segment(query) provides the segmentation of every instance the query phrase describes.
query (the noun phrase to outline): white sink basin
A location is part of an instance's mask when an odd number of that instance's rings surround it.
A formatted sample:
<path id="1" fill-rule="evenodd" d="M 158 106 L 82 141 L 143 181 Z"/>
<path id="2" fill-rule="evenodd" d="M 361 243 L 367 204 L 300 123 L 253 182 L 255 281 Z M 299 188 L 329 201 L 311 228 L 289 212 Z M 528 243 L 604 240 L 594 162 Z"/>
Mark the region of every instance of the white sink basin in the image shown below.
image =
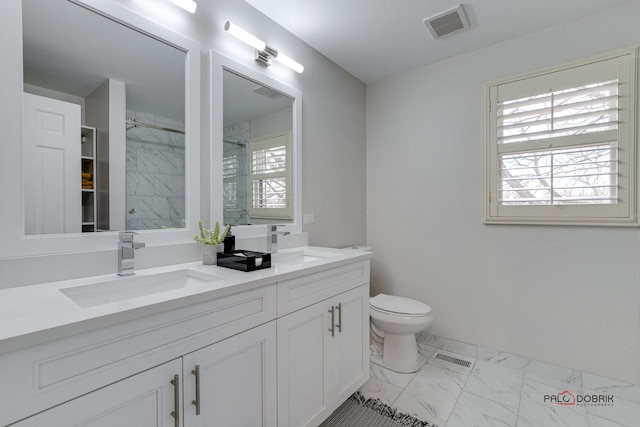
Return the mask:
<path id="1" fill-rule="evenodd" d="M 140 276 L 117 277 L 98 283 L 60 289 L 61 292 L 80 306 L 84 308 L 92 307 L 126 300 L 185 288 L 225 279 L 221 277 L 203 273 L 193 270 L 186 269 L 171 272 Z"/>
<path id="2" fill-rule="evenodd" d="M 339 255 L 339 253 L 310 250 L 303 250 L 301 251 L 283 253 L 279 253 L 272 255 L 272 262 L 293 265 L 316 261 L 327 258 L 333 257 Z"/>

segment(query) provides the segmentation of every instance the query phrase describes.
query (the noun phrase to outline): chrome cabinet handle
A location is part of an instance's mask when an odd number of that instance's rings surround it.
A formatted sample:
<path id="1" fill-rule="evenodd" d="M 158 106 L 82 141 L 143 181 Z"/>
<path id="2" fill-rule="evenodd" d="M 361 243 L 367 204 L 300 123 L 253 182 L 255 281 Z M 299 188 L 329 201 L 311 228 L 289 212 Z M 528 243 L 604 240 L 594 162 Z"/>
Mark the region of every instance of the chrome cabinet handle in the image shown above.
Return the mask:
<path id="1" fill-rule="evenodd" d="M 330 310 L 327 311 L 330 313 L 331 313 L 331 328 L 330 328 L 327 330 L 331 332 L 331 336 L 334 337 L 335 335 L 335 308 L 333 305 Z"/>
<path id="2" fill-rule="evenodd" d="M 192 374 L 195 375 L 195 400 L 192 401 L 192 404 L 196 406 L 196 415 L 200 415 L 201 410 L 200 405 L 200 369 L 199 365 L 196 365 L 194 370 L 191 371 Z"/>
<path id="3" fill-rule="evenodd" d="M 338 313 L 338 325 L 337 323 L 338 332 L 341 333 L 342 331 L 342 305 L 340 302 L 337 307 Z"/>
<path id="4" fill-rule="evenodd" d="M 176 374 L 171 382 L 174 388 L 174 411 L 170 413 L 174 418 L 174 427 L 180 427 L 179 416 L 180 397 L 179 394 L 179 375 Z"/>

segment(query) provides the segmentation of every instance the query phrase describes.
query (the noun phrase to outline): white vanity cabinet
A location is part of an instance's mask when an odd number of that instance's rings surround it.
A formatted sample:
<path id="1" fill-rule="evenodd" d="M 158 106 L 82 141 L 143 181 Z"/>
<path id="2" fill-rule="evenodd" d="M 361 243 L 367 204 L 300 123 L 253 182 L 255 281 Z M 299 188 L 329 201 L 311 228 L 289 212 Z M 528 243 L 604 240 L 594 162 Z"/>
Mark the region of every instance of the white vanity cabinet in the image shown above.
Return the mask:
<path id="1" fill-rule="evenodd" d="M 250 342 L 262 351 L 260 364 L 258 368 L 275 372 L 271 346 L 275 346 L 275 337 L 265 331 L 273 329 L 276 315 L 276 294 L 275 283 L 257 288 L 191 304 L 174 310 L 105 327 L 0 355 L 0 366 L 4 377 L 0 385 L 0 401 L 4 402 L 0 411 L 0 426 L 7 425 L 58 405 L 78 405 L 74 399 L 90 399 L 94 404 L 89 409 L 97 416 L 107 408 L 120 407 L 117 399 L 111 400 L 107 396 L 126 396 L 126 393 L 114 392 L 96 400 L 91 397 L 96 390 L 121 389 L 134 393 L 130 398 L 136 399 L 135 391 L 119 381 L 131 382 L 149 390 L 161 390 L 164 395 L 174 375 L 178 375 L 182 387 L 183 379 L 192 380 L 192 357 L 199 352 L 204 355 L 229 351 L 228 359 L 233 359 L 235 351 L 244 354 L 238 349 Z M 180 367 L 146 381 L 149 368 L 162 365 L 174 359 L 180 360 Z M 275 382 L 263 380 L 264 394 L 275 395 Z M 195 399 L 195 389 L 189 381 L 186 387 L 190 394 L 185 405 L 191 410 L 191 400 Z M 227 361 L 229 367 L 256 360 L 239 356 L 236 360 Z M 111 425 L 128 426 L 164 425 L 125 422 Z M 209 367 L 213 362 L 199 355 L 197 363 Z M 164 420 L 168 407 L 163 404 L 162 414 L 158 413 L 159 420 Z M 38 424 L 56 426 L 73 425 L 66 422 L 59 424 Z M 191 364 L 183 368 L 182 356 Z M 215 379 L 220 382 L 218 386 L 227 388 L 228 384 Z M 140 410 L 151 410 L 146 405 Z M 138 407 L 129 405 L 131 411 Z M 263 396 L 263 401 L 270 399 Z"/>
<path id="2" fill-rule="evenodd" d="M 0 383 L 0 427 L 67 427 L 73 425 L 117 427 L 289 427 L 317 426 L 369 378 L 369 257 L 349 254 L 330 262 L 310 264 L 308 268 L 283 267 L 246 276 L 248 280 L 235 282 L 215 293 L 198 293 L 176 300 L 140 307 L 141 312 L 123 311 L 78 321 L 65 328 L 43 328 L 37 336 L 16 336 L 22 340 L 29 339 L 37 342 L 10 351 L 0 352 L 0 369 L 3 379 Z M 51 290 L 51 300 L 65 287 Z M 60 300 L 61 306 L 69 308 L 69 300 Z"/>
<path id="3" fill-rule="evenodd" d="M 14 427 L 64 427 L 74 425 L 114 427 L 203 427 L 216 426 L 277 427 L 276 386 L 276 329 L 275 320 L 265 324 L 156 367 L 63 404 L 17 423 Z"/>
<path id="4" fill-rule="evenodd" d="M 65 427 L 78 425 L 96 427 L 111 427 L 115 426 L 124 427 L 132 426 L 141 427 L 175 427 L 175 412 L 176 398 L 182 403 L 181 389 L 180 385 L 176 386 L 170 382 L 182 371 L 182 361 L 177 359 L 148 370 L 43 412 L 12 425 L 12 427 Z"/>
<path id="5" fill-rule="evenodd" d="M 278 337 L 278 427 L 317 426 L 354 392 L 369 379 L 369 314 L 368 310 L 369 290 L 369 261 L 314 274 L 278 284 L 279 315 L 281 310 L 292 311 L 277 319 Z"/>
<path id="6" fill-rule="evenodd" d="M 184 427 L 192 427 L 235 426 L 240 427 L 277 427 L 276 380 L 276 322 L 273 321 L 187 355 L 183 357 L 184 375 Z"/>

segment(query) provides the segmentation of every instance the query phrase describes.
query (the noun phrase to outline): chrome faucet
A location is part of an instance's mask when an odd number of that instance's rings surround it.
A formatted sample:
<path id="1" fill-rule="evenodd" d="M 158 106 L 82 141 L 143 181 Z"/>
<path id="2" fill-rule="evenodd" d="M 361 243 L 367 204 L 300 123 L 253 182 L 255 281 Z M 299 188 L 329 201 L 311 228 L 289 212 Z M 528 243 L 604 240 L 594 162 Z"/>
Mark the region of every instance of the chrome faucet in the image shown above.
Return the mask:
<path id="1" fill-rule="evenodd" d="M 285 236 L 290 234 L 290 232 L 281 231 L 277 231 L 278 225 L 267 225 L 267 253 L 277 253 L 278 235 L 282 235 Z"/>
<path id="2" fill-rule="evenodd" d="M 135 250 L 146 246 L 144 242 L 134 242 L 134 235 L 139 234 L 131 231 L 119 231 L 118 254 L 118 275 L 123 276 L 135 274 L 134 267 L 134 254 Z"/>

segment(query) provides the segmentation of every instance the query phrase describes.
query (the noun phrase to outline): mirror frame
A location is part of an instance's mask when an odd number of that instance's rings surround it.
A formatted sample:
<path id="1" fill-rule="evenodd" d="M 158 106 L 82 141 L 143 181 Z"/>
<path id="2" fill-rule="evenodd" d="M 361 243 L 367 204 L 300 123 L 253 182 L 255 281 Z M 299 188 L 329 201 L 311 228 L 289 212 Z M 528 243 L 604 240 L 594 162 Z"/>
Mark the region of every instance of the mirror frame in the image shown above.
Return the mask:
<path id="1" fill-rule="evenodd" d="M 0 116 L 2 120 L 3 135 L 0 139 L 0 182 L 6 183 L 0 186 L 0 199 L 4 202 L 0 214 L 0 235 L 2 239 L 0 246 L 0 259 L 54 254 L 108 250 L 117 250 L 118 231 L 47 235 L 25 235 L 23 188 L 21 157 L 21 112 L 23 84 L 22 47 L 22 0 L 3 0 L 0 4 L 0 24 L 4 33 L 0 41 L 0 50 L 5 58 L 0 65 L 0 92 L 7 95 L 0 98 Z M 67 0 L 149 36 L 169 44 L 185 52 L 186 97 L 185 106 L 186 153 L 185 157 L 187 172 L 185 177 L 186 203 L 185 210 L 186 228 L 157 230 L 139 230 L 139 239 L 149 246 L 156 246 L 192 243 L 200 214 L 200 63 L 201 50 L 199 43 L 160 25 L 112 1 L 98 0 Z"/>
<path id="2" fill-rule="evenodd" d="M 223 104 L 224 100 L 223 85 L 223 76 L 225 70 L 273 89 L 291 98 L 293 102 L 292 108 L 293 114 L 292 122 L 293 156 L 293 195 L 294 199 L 293 214 L 293 221 L 285 224 L 279 229 L 293 233 L 302 233 L 302 227 L 302 95 L 301 91 L 285 84 L 257 70 L 241 64 L 234 60 L 212 50 L 210 54 L 211 144 L 211 151 L 209 169 L 211 173 L 210 181 L 211 185 L 210 218 L 212 224 L 217 220 L 222 223 L 223 215 L 223 178 L 222 174 L 223 154 Z M 260 237 L 266 235 L 266 224 L 256 224 L 257 225 L 234 226 L 233 233 L 238 238 Z"/>

